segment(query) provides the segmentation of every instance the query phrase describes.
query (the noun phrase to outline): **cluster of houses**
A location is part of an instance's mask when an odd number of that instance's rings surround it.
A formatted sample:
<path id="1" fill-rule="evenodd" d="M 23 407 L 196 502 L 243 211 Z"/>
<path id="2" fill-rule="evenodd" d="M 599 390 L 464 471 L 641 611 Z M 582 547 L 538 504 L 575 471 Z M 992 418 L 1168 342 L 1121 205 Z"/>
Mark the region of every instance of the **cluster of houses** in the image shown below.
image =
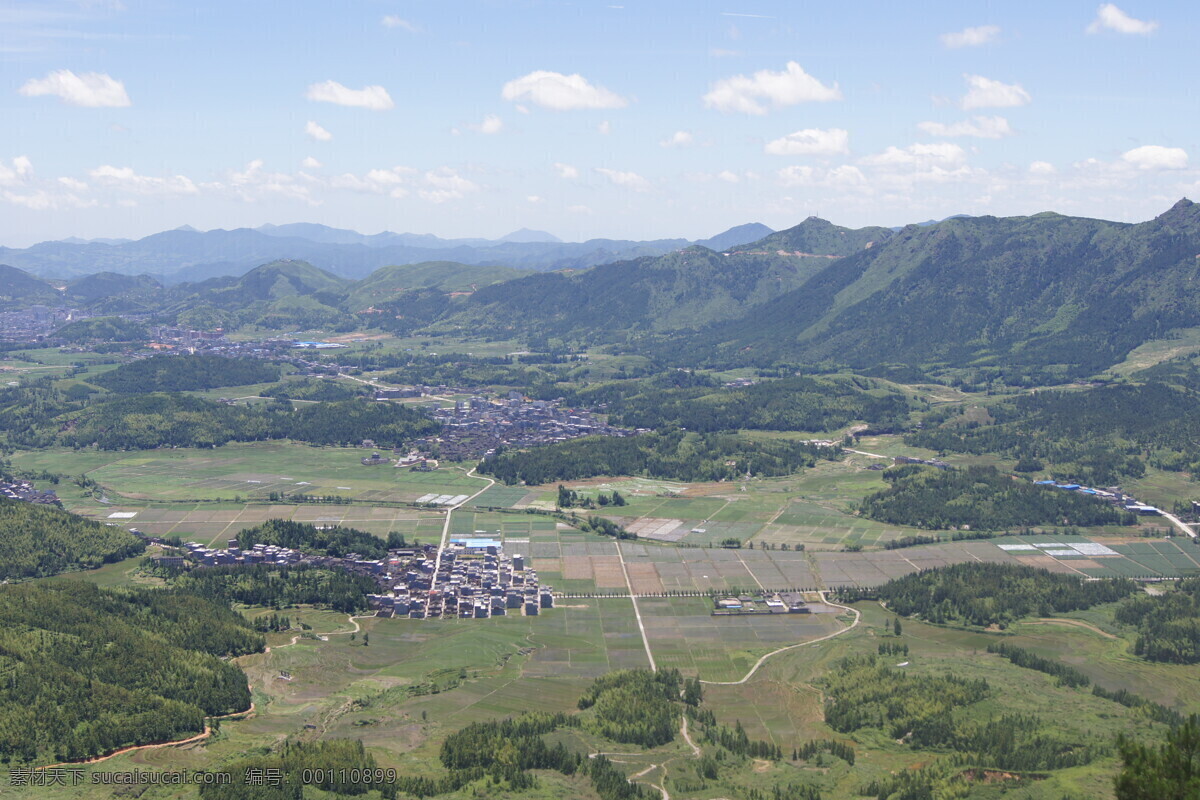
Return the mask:
<path id="1" fill-rule="evenodd" d="M 1119 487 L 1110 487 L 1106 489 L 1099 489 L 1072 483 L 1062 483 L 1051 480 L 1034 481 L 1034 485 L 1050 487 L 1067 491 L 1073 491 L 1098 498 L 1122 507 L 1127 511 L 1138 514 L 1158 514 L 1163 513 L 1156 507 L 1145 504 L 1122 492 Z"/>
<path id="2" fill-rule="evenodd" d="M 386 591 L 368 597 L 369 604 L 381 616 L 406 617 L 413 619 L 437 618 L 481 619 L 512 614 L 538 615 L 541 610 L 555 607 L 551 586 L 540 585 L 537 574 L 520 554 L 505 555 L 500 542 L 492 539 L 453 539 L 438 557 L 437 547 L 430 546 L 420 549 L 390 551 L 388 579 L 382 583 Z"/>
<path id="3" fill-rule="evenodd" d="M 812 613 L 807 603 L 799 592 L 783 592 L 779 593 L 761 593 L 757 595 L 745 594 L 738 596 L 715 597 L 712 616 L 723 616 L 753 614 L 801 614 Z"/>
<path id="4" fill-rule="evenodd" d="M 9 499 L 45 505 L 52 505 L 61 507 L 61 502 L 54 491 L 44 491 L 36 489 L 30 482 L 18 480 L 6 480 L 0 479 L 0 496 Z"/>
<path id="5" fill-rule="evenodd" d="M 377 466 L 394 463 L 395 468 L 407 469 L 418 472 L 431 472 L 437 470 L 439 463 L 436 459 L 431 458 L 429 454 L 413 450 L 404 455 L 399 448 L 393 448 L 391 456 L 385 456 L 379 451 L 373 451 L 370 456 L 360 458 L 360 463 L 365 466 Z M 374 441 L 365 439 L 362 444 L 366 447 L 374 447 Z"/>
<path id="6" fill-rule="evenodd" d="M 948 463 L 937 459 L 929 459 L 929 460 L 906 456 L 896 456 L 893 459 L 893 465 L 919 464 L 933 467 L 944 470 L 953 468 Z"/>
<path id="7" fill-rule="evenodd" d="M 599 420 L 588 411 L 560 408 L 556 401 L 530 400 L 513 391 L 505 400 L 495 401 L 479 396 L 457 401 L 455 407 L 435 410 L 432 416 L 443 425 L 440 435 L 415 442 L 420 449 L 431 450 L 436 446 L 441 457 L 453 460 L 472 460 L 487 457 L 500 447 L 526 447 L 550 444 L 589 435 L 630 436 L 638 431 L 611 426 Z"/>
<path id="8" fill-rule="evenodd" d="M 335 568 L 372 578 L 380 591 L 367 596 L 368 605 L 382 617 L 478 619 L 510 615 L 538 615 L 542 609 L 554 608 L 553 588 L 539 583 L 538 576 L 521 554 L 505 555 L 500 541 L 489 539 L 453 539 L 443 551 L 437 545 L 392 549 L 384 559 L 365 559 L 351 552 L 344 557 L 312 556 L 291 548 L 259 543 L 242 550 L 237 540 L 231 540 L 225 548 L 211 548 L 196 542 L 185 543 L 180 554 L 156 556 L 153 560 L 158 565 L 175 568 L 259 564 L 288 565 L 306 564 Z M 133 530 L 146 541 L 162 542 Z"/>

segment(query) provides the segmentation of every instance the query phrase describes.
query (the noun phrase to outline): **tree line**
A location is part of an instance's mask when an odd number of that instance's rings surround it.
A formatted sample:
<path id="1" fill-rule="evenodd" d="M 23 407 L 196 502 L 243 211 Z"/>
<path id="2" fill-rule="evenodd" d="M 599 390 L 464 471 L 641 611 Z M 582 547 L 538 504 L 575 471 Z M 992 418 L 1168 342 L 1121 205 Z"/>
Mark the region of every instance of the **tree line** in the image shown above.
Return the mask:
<path id="1" fill-rule="evenodd" d="M 930 529 L 965 527 L 974 530 L 994 530 L 1033 525 L 1076 525 L 1080 526 L 1131 525 L 1137 521 L 1134 514 L 1095 497 L 1015 479 L 991 466 L 970 466 L 964 469 L 937 469 L 915 464 L 887 469 L 882 475 L 890 486 L 863 499 L 859 505 L 863 515 L 886 523 Z"/>
<path id="2" fill-rule="evenodd" d="M 137 555 L 145 550 L 146 544 L 122 527 L 105 525 L 50 506 L 0 498 L 0 580 L 18 578 L 43 577 L 75 569 L 89 569 Z"/>
<path id="3" fill-rule="evenodd" d="M 279 379 L 281 370 L 279 365 L 262 359 L 237 358 L 200 354 L 158 355 L 126 363 L 112 370 L 87 377 L 87 382 L 116 393 L 139 394 L 154 392 L 173 392 L 198 391 L 227 386 L 236 386 L 275 381 Z"/>

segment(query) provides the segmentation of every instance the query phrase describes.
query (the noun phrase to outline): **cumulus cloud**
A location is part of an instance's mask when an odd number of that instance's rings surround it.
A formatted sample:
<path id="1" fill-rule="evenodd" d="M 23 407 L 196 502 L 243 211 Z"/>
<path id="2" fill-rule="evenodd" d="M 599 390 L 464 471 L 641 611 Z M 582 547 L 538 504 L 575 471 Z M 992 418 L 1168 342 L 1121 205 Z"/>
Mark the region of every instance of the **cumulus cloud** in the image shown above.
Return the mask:
<path id="1" fill-rule="evenodd" d="M 1148 35 L 1159 27 L 1159 23 L 1155 21 L 1146 21 L 1137 19 L 1130 16 L 1114 4 L 1106 3 L 1099 7 L 1096 17 L 1085 30 L 1091 35 L 1105 30 L 1109 30 L 1128 35 Z"/>
<path id="2" fill-rule="evenodd" d="M 788 156 L 801 155 L 822 155 L 845 154 L 849 152 L 847 131 L 843 129 L 804 129 L 767 143 L 764 149 L 767 154 Z"/>
<path id="3" fill-rule="evenodd" d="M 335 176 L 328 181 L 330 188 L 376 194 L 387 194 L 395 198 L 405 197 L 410 192 L 404 185 L 414 183 L 418 170 L 405 166 L 397 166 L 386 169 L 372 169 L 361 176 L 350 173 L 345 173 Z"/>
<path id="4" fill-rule="evenodd" d="M 969 88 L 961 103 L 962 107 L 967 110 L 976 108 L 997 107 L 1012 107 L 1028 105 L 1032 99 L 1028 92 L 1018 84 L 1008 84 L 981 76 L 966 74 L 965 78 Z"/>
<path id="5" fill-rule="evenodd" d="M 866 185 L 867 181 L 865 176 L 856 166 L 844 165 L 831 169 L 823 170 L 803 165 L 793 165 L 777 171 L 777 177 L 780 184 L 786 187 L 801 186 L 818 186 L 832 188 L 852 188 Z"/>
<path id="6" fill-rule="evenodd" d="M 538 70 L 505 83 L 501 92 L 502 99 L 517 102 L 529 102 L 542 107 L 554 110 L 601 109 L 622 108 L 628 104 L 625 98 L 601 86 L 593 84 L 579 74 L 567 75 L 552 71 Z"/>
<path id="7" fill-rule="evenodd" d="M 532 205 L 539 205 L 545 202 L 541 196 L 535 195 L 528 195 L 525 200 Z"/>
<path id="8" fill-rule="evenodd" d="M 343 106 L 358 107 L 374 110 L 387 110 L 395 107 L 392 99 L 384 87 L 376 85 L 370 85 L 358 90 L 351 89 L 333 80 L 329 80 L 322 83 L 316 83 L 309 86 L 306 92 L 307 99 L 318 102 L 327 102 Z"/>
<path id="9" fill-rule="evenodd" d="M 958 165 L 965 161 L 965 151 L 958 144 L 944 143 L 922 144 L 918 143 L 905 148 L 891 146 L 881 153 L 871 155 L 858 160 L 861 165 L 880 167 L 912 167 L 937 166 L 944 167 Z"/>
<path id="10" fill-rule="evenodd" d="M 228 176 L 230 188 L 246 202 L 254 202 L 264 195 L 277 195 L 303 201 L 312 205 L 316 204 L 310 196 L 309 188 L 298 182 L 293 176 L 283 173 L 276 173 L 265 170 L 263 160 L 255 159 L 248 163 L 243 171 L 231 170 Z"/>
<path id="11" fill-rule="evenodd" d="M 722 170 L 721 172 L 717 173 L 716 178 L 722 181 L 735 184 L 741 182 L 741 177 L 736 173 L 729 170 Z"/>
<path id="12" fill-rule="evenodd" d="M 991 139 L 1003 138 L 1015 134 L 1005 117 L 995 116 L 975 116 L 970 119 L 948 124 L 929 121 L 919 123 L 918 128 L 923 132 L 931 136 L 952 138 L 959 137 L 969 137 Z"/>
<path id="13" fill-rule="evenodd" d="M 104 73 L 89 73 L 77 74 L 69 70 L 57 70 L 49 73 L 43 78 L 29 80 L 19 88 L 19 94 L 26 96 L 57 96 L 66 104 L 83 107 L 127 107 L 132 104 L 123 83 Z"/>
<path id="14" fill-rule="evenodd" d="M 628 171 L 621 171 L 604 168 L 595 168 L 595 172 L 607 178 L 612 184 L 637 191 L 647 191 L 650 187 L 650 182 L 637 173 Z"/>
<path id="15" fill-rule="evenodd" d="M 1044 176 L 1056 174 L 1057 170 L 1052 163 L 1044 161 L 1033 161 L 1029 167 L 1029 173 L 1033 175 Z"/>
<path id="16" fill-rule="evenodd" d="M 135 194 L 150 195 L 187 195 L 196 194 L 199 190 L 193 181 L 185 176 L 179 175 L 164 177 L 139 175 L 130 167 L 116 167 L 109 165 L 103 165 L 89 171 L 89 175 L 100 185 Z"/>
<path id="17" fill-rule="evenodd" d="M 1185 169 L 1188 164 L 1188 154 L 1181 148 L 1167 147 L 1156 145 L 1146 145 L 1126 151 L 1121 157 L 1124 162 L 1145 170 L 1166 170 Z"/>
<path id="18" fill-rule="evenodd" d="M 33 171 L 32 164 L 26 156 L 19 156 L 11 160 L 12 168 L 0 161 L 0 186 L 16 186 L 24 183 L 28 177 L 32 176 Z"/>
<path id="19" fill-rule="evenodd" d="M 952 49 L 980 46 L 992 41 L 998 36 L 1001 31 L 1000 27 L 993 25 L 985 25 L 976 27 L 969 27 L 957 32 L 942 34 L 939 38 L 945 47 Z"/>
<path id="20" fill-rule="evenodd" d="M 74 192 L 81 192 L 85 191 L 89 188 L 87 183 L 71 177 L 59 177 L 58 180 L 59 184 Z"/>
<path id="21" fill-rule="evenodd" d="M 323 166 L 321 162 L 312 156 L 307 157 L 301 162 L 303 167 L 313 169 L 321 168 Z"/>
<path id="22" fill-rule="evenodd" d="M 724 112 L 737 112 L 758 115 L 766 114 L 771 107 L 776 109 L 804 102 L 824 102 L 842 99 L 842 94 L 837 84 L 827 86 L 804 70 L 797 62 L 789 61 L 782 71 L 761 70 L 750 76 L 738 75 L 716 81 L 702 99 L 705 106 Z"/>
<path id="23" fill-rule="evenodd" d="M 578 178 L 579 172 L 577 168 L 568 164 L 555 162 L 554 167 L 559 177 L 567 179 L 573 179 Z"/>
<path id="24" fill-rule="evenodd" d="M 486 115 L 481 123 L 466 126 L 472 130 L 487 135 L 492 135 L 500 133 L 504 128 L 504 122 L 499 116 L 492 114 Z M 453 132 L 457 134 L 457 128 Z"/>
<path id="25" fill-rule="evenodd" d="M 391 28 L 398 28 L 411 33 L 418 33 L 422 31 L 417 25 L 396 15 L 387 15 L 382 18 L 381 23 L 384 27 Z"/>
<path id="26" fill-rule="evenodd" d="M 690 132 L 682 130 L 678 130 L 670 137 L 661 141 L 660 145 L 664 147 L 687 147 L 693 144 L 694 138 Z"/>
<path id="27" fill-rule="evenodd" d="M 453 169 L 446 167 L 441 167 L 434 170 L 428 171 L 424 174 L 424 181 L 425 187 L 419 190 L 419 195 L 424 199 L 435 204 L 439 204 L 463 198 L 467 194 L 479 191 L 479 186 L 468 179 L 461 176 Z"/>
<path id="28" fill-rule="evenodd" d="M 314 121 L 307 121 L 305 129 L 306 134 L 316 141 L 325 142 L 331 141 L 333 137 L 330 132 Z"/>

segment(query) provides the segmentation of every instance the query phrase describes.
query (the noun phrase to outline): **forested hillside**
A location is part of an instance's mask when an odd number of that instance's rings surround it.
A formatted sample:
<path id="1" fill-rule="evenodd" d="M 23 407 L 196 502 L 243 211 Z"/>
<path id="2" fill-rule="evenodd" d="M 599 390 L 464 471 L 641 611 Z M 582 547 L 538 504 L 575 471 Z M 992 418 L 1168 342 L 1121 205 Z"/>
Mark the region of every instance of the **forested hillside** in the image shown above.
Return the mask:
<path id="1" fill-rule="evenodd" d="M 310 524 L 281 519 L 271 519 L 257 526 L 241 530 L 237 536 L 240 548 L 247 550 L 259 543 L 285 547 L 302 551 L 309 555 L 324 555 L 340 557 L 355 553 L 364 558 L 373 559 L 383 558 L 388 554 L 385 541 L 370 533 L 352 528 L 336 526 L 320 528 Z"/>
<path id="2" fill-rule="evenodd" d="M 478 472 L 492 475 L 507 484 L 525 483 L 532 485 L 597 476 L 641 475 L 687 481 L 713 481 L 739 478 L 748 473 L 758 477 L 790 474 L 814 465 L 819 459 L 838 457 L 841 449 L 785 440 L 754 440 L 731 434 L 697 434 L 675 430 L 628 437 L 588 437 L 520 451 L 502 451 L 480 463 Z"/>
<path id="3" fill-rule="evenodd" d="M 1081 609 L 1122 599 L 1134 592 L 1135 584 L 1127 579 L 1084 582 L 1079 576 L 1061 574 L 1019 565 L 971 562 L 933 569 L 892 580 L 875 590 L 848 590 L 843 595 L 849 599 L 869 594 L 886 604 L 889 610 L 904 616 L 916 615 L 935 623 L 959 623 L 984 627 L 995 624 L 1003 625 L 1027 616 L 1043 616 Z"/>
<path id="4" fill-rule="evenodd" d="M 90 583 L 64 582 L 0 586 L 0 675 L 0 760 L 20 762 L 81 759 L 128 745 L 182 738 L 203 731 L 205 715 L 220 715 L 247 709 L 251 698 L 244 673 L 219 657 L 261 651 L 264 641 L 241 616 L 220 603 L 185 594 L 159 590 L 101 590 Z"/>
<path id="5" fill-rule="evenodd" d="M 1016 479 L 989 466 L 971 466 L 964 469 L 943 470 L 916 465 L 888 469 L 883 476 L 890 486 L 863 499 L 860 506 L 863 515 L 886 523 L 930 529 L 967 528 L 971 530 L 993 531 L 1040 525 L 1053 526 L 1074 526 L 1129 525 L 1136 521 L 1135 515 L 1092 496 L 1034 484 L 1026 479 Z"/>
<path id="6" fill-rule="evenodd" d="M 1200 268 L 1195 256 L 1200 249 L 1200 208 L 1185 199 L 1152 221 L 1133 225 L 1044 213 L 1028 217 L 958 217 L 925 227 L 911 225 L 883 242 L 828 265 L 799 288 L 778 296 L 741 318 L 668 340 L 657 351 L 680 362 L 768 364 L 779 359 L 809 363 L 830 360 L 861 368 L 888 362 L 995 365 L 1017 372 L 1054 365 L 1061 375 L 1086 375 L 1106 368 L 1145 340 L 1164 337 L 1170 329 L 1192 325 L 1200 312 L 1200 295 L 1179 289 L 1192 285 Z"/>
<path id="7" fill-rule="evenodd" d="M 0 580 L 47 576 L 74 569 L 90 569 L 136 555 L 145 549 L 145 543 L 122 527 L 101 524 L 53 507 L 0 498 Z"/>
<path id="8" fill-rule="evenodd" d="M 224 386 L 233 386 L 274 381 L 280 377 L 280 366 L 260 359 L 241 359 L 199 354 L 156 356 L 123 364 L 115 369 L 89 378 L 88 382 L 117 393 L 140 394 L 152 392 L 174 392 L 203 390 Z"/>
<path id="9" fill-rule="evenodd" d="M 905 438 L 911 444 L 941 451 L 1004 454 L 1015 458 L 1047 461 L 1055 475 L 1101 486 L 1117 483 L 1125 476 L 1137 477 L 1145 473 L 1146 462 L 1141 455 L 1148 453 L 1153 464 L 1162 468 L 1200 472 L 1200 461 L 1193 443 L 1200 440 L 1200 393 L 1157 382 L 1124 384 L 1071 392 L 1040 391 L 989 407 L 989 424 L 961 424 L 952 414 L 940 425 L 929 425 Z M 1187 380 L 1185 372 L 1175 380 Z"/>

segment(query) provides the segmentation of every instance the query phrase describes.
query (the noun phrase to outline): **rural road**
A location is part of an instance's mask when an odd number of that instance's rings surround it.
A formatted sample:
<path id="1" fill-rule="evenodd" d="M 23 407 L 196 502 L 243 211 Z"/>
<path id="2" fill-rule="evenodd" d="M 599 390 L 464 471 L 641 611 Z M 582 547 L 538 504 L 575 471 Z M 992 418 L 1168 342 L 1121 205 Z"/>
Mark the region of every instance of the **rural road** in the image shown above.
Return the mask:
<path id="1" fill-rule="evenodd" d="M 636 596 L 633 591 L 628 571 L 619 542 L 614 542 L 629 592 L 629 596 L 631 600 L 635 614 L 636 621 L 642 638 L 646 654 L 652 671 L 657 672 L 657 667 L 650 646 L 638 605 Z"/>
<path id="2" fill-rule="evenodd" d="M 736 681 L 713 681 L 701 680 L 701 684 L 714 685 L 741 685 L 746 683 L 762 665 L 766 660 L 780 653 L 794 649 L 819 643 L 839 636 L 855 628 L 861 620 L 861 613 L 856 609 L 829 601 L 826 597 L 825 592 L 820 592 L 821 600 L 828 605 L 844 609 L 854 614 L 854 620 L 849 626 L 830 634 L 811 640 L 780 648 L 764 655 L 754 664 L 744 677 Z"/>
<path id="3" fill-rule="evenodd" d="M 1190 527 L 1175 516 L 1174 515 L 1160 509 L 1160 514 L 1172 523 L 1189 537 L 1193 539 L 1197 539 L 1197 533 Z"/>
<path id="4" fill-rule="evenodd" d="M 475 467 L 465 473 L 472 477 L 480 478 L 488 481 L 488 485 L 484 487 L 459 503 L 447 509 L 431 584 L 431 591 L 437 587 L 437 577 L 439 573 L 442 554 L 448 543 L 452 512 L 470 502 L 495 484 L 495 480 L 475 474 Z"/>

